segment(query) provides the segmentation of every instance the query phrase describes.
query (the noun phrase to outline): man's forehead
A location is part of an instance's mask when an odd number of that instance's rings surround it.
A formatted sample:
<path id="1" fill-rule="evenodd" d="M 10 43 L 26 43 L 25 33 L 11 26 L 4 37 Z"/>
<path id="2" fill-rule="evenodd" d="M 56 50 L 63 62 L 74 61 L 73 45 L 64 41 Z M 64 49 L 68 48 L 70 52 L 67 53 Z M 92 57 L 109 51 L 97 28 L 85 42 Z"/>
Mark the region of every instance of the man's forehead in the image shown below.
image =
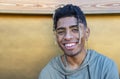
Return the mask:
<path id="1" fill-rule="evenodd" d="M 63 26 L 61 27 L 68 26 L 77 25 L 77 19 L 74 17 L 63 17 L 65 18 L 60 18 L 57 23 L 57 26 L 59 27 Z"/>
<path id="2" fill-rule="evenodd" d="M 57 27 L 57 30 L 61 29 L 70 28 L 78 28 L 78 27 L 77 23 L 76 25 L 74 25 L 63 27 L 62 26 L 60 27 L 61 26 Z"/>

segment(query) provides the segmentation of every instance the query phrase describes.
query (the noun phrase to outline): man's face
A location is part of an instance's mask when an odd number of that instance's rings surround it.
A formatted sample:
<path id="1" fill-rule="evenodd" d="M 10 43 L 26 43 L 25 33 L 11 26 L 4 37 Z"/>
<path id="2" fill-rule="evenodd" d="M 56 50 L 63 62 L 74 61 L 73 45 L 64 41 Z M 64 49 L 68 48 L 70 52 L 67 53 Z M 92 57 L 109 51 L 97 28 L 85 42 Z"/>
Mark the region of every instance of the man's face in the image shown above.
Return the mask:
<path id="1" fill-rule="evenodd" d="M 77 25 L 77 20 L 76 18 L 72 16 L 73 17 L 68 17 L 60 18 L 57 23 L 56 34 L 58 44 L 62 50 L 63 50 L 65 54 L 69 56 L 73 56 L 77 55 L 84 49 L 85 39 L 85 29 L 83 24 L 81 23 L 79 23 L 79 26 Z M 81 31 L 82 34 L 79 34 L 81 33 L 79 32 Z M 79 28 L 80 27 L 80 30 L 80 31 L 79 30 Z M 78 41 L 81 40 L 80 42 Z"/>

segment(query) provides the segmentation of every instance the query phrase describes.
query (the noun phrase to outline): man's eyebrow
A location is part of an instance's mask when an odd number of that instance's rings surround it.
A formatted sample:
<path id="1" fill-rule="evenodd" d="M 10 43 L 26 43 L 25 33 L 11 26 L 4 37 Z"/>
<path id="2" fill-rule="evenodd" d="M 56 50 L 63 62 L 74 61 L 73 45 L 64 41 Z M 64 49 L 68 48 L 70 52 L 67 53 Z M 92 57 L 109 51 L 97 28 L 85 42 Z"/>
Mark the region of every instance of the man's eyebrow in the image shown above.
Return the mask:
<path id="1" fill-rule="evenodd" d="M 70 28 L 72 28 L 77 27 L 78 29 L 78 25 L 77 24 L 75 25 L 71 25 Z"/>
<path id="2" fill-rule="evenodd" d="M 55 30 L 64 30 L 66 28 L 62 27 L 60 27 Z"/>
<path id="3" fill-rule="evenodd" d="M 66 28 L 62 27 L 60 27 L 55 30 L 64 30 Z M 78 27 L 77 23 L 76 25 L 71 25 L 70 28 Z"/>

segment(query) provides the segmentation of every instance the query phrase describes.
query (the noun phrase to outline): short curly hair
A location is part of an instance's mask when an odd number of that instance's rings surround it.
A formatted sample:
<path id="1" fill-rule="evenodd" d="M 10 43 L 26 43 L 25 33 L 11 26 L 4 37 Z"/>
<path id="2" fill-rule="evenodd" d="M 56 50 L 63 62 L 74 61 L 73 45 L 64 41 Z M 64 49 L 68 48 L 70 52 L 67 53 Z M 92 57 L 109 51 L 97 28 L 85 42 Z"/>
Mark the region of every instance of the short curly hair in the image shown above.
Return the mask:
<path id="1" fill-rule="evenodd" d="M 53 26 L 53 30 L 56 30 L 57 26 L 57 22 L 60 18 L 64 17 L 75 16 L 73 17 L 77 18 L 78 23 L 79 21 L 84 24 L 85 27 L 87 27 L 86 17 L 85 16 L 83 12 L 80 8 L 81 7 L 75 6 L 77 5 L 67 4 L 67 5 L 60 7 L 56 9 L 54 14 L 53 15 L 53 22 L 54 20 L 53 24 L 54 22 Z"/>

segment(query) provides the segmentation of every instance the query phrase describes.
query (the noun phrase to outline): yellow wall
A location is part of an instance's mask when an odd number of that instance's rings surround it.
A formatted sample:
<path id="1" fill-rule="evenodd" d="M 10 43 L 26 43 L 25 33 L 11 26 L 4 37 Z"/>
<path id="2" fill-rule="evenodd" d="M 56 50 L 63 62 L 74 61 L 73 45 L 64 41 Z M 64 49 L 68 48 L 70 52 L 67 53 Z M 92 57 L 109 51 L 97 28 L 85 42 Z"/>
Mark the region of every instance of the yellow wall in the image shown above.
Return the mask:
<path id="1" fill-rule="evenodd" d="M 54 56 L 58 55 L 60 51 L 56 44 L 55 46 L 52 29 L 52 21 L 51 16 L 37 15 L 14 15 L 0 14 L 0 79 L 37 79 L 38 75 L 40 71 L 49 60 Z M 95 49 L 98 51 L 111 58 L 116 62 L 120 70 L 120 48 L 120 34 L 120 15 L 118 14 L 113 14 L 109 15 L 87 15 L 88 26 L 89 26 L 91 30 L 91 34 L 89 39 L 88 46 L 90 48 Z"/>

